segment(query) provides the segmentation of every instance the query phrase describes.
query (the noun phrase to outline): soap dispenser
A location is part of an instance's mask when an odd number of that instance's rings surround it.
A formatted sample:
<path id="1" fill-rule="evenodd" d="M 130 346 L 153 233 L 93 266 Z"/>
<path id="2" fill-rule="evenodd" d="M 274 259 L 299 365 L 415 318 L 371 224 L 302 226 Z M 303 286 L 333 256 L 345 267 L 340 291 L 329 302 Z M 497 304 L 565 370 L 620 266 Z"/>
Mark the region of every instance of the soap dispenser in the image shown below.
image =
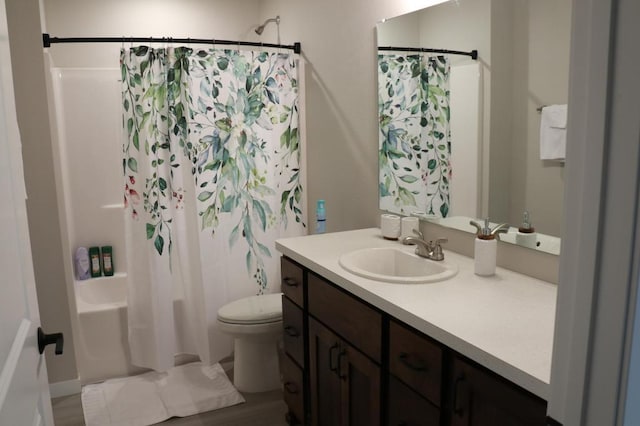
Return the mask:
<path id="1" fill-rule="evenodd" d="M 518 231 L 516 235 L 516 244 L 526 247 L 532 248 L 536 248 L 538 244 L 537 239 L 537 234 L 534 228 L 531 223 L 529 211 L 524 211 L 523 216 L 523 221 L 522 226 L 518 228 Z"/>
<path id="2" fill-rule="evenodd" d="M 498 227 L 493 230 L 490 227 L 489 219 L 488 218 L 484 220 L 484 227 L 474 221 L 470 221 L 470 224 L 474 226 L 477 230 L 477 235 L 475 240 L 474 255 L 474 273 L 481 276 L 490 276 L 495 273 L 497 252 L 497 243 L 496 238 Z"/>

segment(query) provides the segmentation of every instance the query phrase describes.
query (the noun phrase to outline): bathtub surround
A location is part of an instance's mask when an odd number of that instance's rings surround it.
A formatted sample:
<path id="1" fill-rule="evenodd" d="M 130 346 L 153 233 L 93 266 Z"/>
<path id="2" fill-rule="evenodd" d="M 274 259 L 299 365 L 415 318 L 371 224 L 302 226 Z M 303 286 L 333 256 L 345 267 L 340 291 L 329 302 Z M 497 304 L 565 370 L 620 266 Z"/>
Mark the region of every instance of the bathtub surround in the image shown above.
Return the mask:
<path id="1" fill-rule="evenodd" d="M 279 276 L 274 240 L 282 236 L 304 234 L 306 219 L 303 210 L 303 183 L 301 178 L 299 109 L 297 56 L 287 53 L 222 49 L 200 50 L 182 47 L 162 49 L 139 46 L 121 52 L 124 140 L 123 153 L 126 244 L 127 249 L 129 342 L 132 361 L 136 365 L 163 371 L 174 365 L 174 355 L 180 353 L 196 354 L 208 365 L 231 352 L 230 341 L 211 324 L 219 307 L 232 300 L 254 294 L 272 293 L 278 288 Z M 184 310 L 174 310 L 174 294 L 177 290 L 184 301 Z M 178 316 L 185 316 L 181 330 L 175 327 Z"/>
<path id="2" fill-rule="evenodd" d="M 451 175 L 450 155 L 451 149 L 449 118 L 449 59 L 444 56 L 429 56 L 425 54 L 378 53 L 378 110 L 380 126 L 379 136 L 379 154 L 380 172 L 379 177 L 380 209 L 408 215 L 416 211 L 445 218 L 449 211 L 449 183 Z"/>

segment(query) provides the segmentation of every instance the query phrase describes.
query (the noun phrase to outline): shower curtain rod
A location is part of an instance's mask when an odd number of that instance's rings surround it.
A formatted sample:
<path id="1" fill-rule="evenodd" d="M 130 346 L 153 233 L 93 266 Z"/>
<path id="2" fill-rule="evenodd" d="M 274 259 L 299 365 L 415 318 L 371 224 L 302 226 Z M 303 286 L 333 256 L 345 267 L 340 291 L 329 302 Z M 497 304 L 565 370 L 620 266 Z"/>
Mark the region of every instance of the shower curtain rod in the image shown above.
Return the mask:
<path id="1" fill-rule="evenodd" d="M 237 41 L 210 39 L 191 38 L 151 37 L 52 37 L 47 33 L 43 33 L 42 37 L 43 41 L 43 45 L 46 49 L 55 43 L 154 43 L 172 43 L 195 44 L 229 45 L 250 46 L 274 48 L 282 48 L 292 50 L 297 54 L 301 54 L 301 43 L 297 42 L 292 45 L 287 45 L 257 42 Z"/>
<path id="2" fill-rule="evenodd" d="M 396 47 L 389 46 L 385 47 L 378 47 L 378 51 L 396 51 L 419 52 L 438 53 L 447 54 L 462 55 L 472 57 L 470 58 L 477 61 L 478 55 L 478 51 L 474 49 L 468 52 L 454 50 L 440 49 L 426 48 L 404 47 Z"/>

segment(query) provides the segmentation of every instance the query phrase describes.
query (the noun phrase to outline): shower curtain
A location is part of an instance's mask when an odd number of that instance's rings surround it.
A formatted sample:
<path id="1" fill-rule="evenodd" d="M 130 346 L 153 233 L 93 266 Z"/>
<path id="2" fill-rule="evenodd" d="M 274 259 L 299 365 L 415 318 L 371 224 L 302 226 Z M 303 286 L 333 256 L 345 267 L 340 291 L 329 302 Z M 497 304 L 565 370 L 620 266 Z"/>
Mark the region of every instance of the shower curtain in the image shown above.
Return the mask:
<path id="1" fill-rule="evenodd" d="M 450 116 L 449 103 L 449 59 L 443 56 L 427 56 L 420 54 L 378 54 L 379 151 L 379 187 L 380 209 L 408 215 L 415 212 L 446 218 L 449 211 L 449 185 L 451 177 L 450 155 L 451 151 L 449 123 Z"/>
<path id="2" fill-rule="evenodd" d="M 231 340 L 215 330 L 217 309 L 232 300 L 251 295 L 279 291 L 279 264 L 274 242 L 279 237 L 303 235 L 305 226 L 300 157 L 301 134 L 298 119 L 298 83 L 296 58 L 291 54 L 217 49 L 199 51 L 188 48 L 153 49 L 143 46 L 121 51 L 124 144 L 123 149 L 124 192 L 129 275 L 128 304 L 129 345 L 133 364 L 163 372 L 174 365 L 174 354 L 198 354 L 202 361 L 210 364 L 231 353 Z"/>

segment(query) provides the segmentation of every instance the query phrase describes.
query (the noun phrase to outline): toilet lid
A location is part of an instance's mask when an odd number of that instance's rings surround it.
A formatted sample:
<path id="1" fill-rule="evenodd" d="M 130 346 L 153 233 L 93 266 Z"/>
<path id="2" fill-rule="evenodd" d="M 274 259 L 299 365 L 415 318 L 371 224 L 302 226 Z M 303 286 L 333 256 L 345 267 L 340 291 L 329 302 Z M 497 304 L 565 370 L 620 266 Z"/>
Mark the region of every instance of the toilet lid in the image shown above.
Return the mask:
<path id="1" fill-rule="evenodd" d="M 281 321 L 282 317 L 282 293 L 272 294 L 247 297 L 227 304 L 220 308 L 218 312 L 218 320 L 226 323 L 243 324 L 258 324 Z"/>

